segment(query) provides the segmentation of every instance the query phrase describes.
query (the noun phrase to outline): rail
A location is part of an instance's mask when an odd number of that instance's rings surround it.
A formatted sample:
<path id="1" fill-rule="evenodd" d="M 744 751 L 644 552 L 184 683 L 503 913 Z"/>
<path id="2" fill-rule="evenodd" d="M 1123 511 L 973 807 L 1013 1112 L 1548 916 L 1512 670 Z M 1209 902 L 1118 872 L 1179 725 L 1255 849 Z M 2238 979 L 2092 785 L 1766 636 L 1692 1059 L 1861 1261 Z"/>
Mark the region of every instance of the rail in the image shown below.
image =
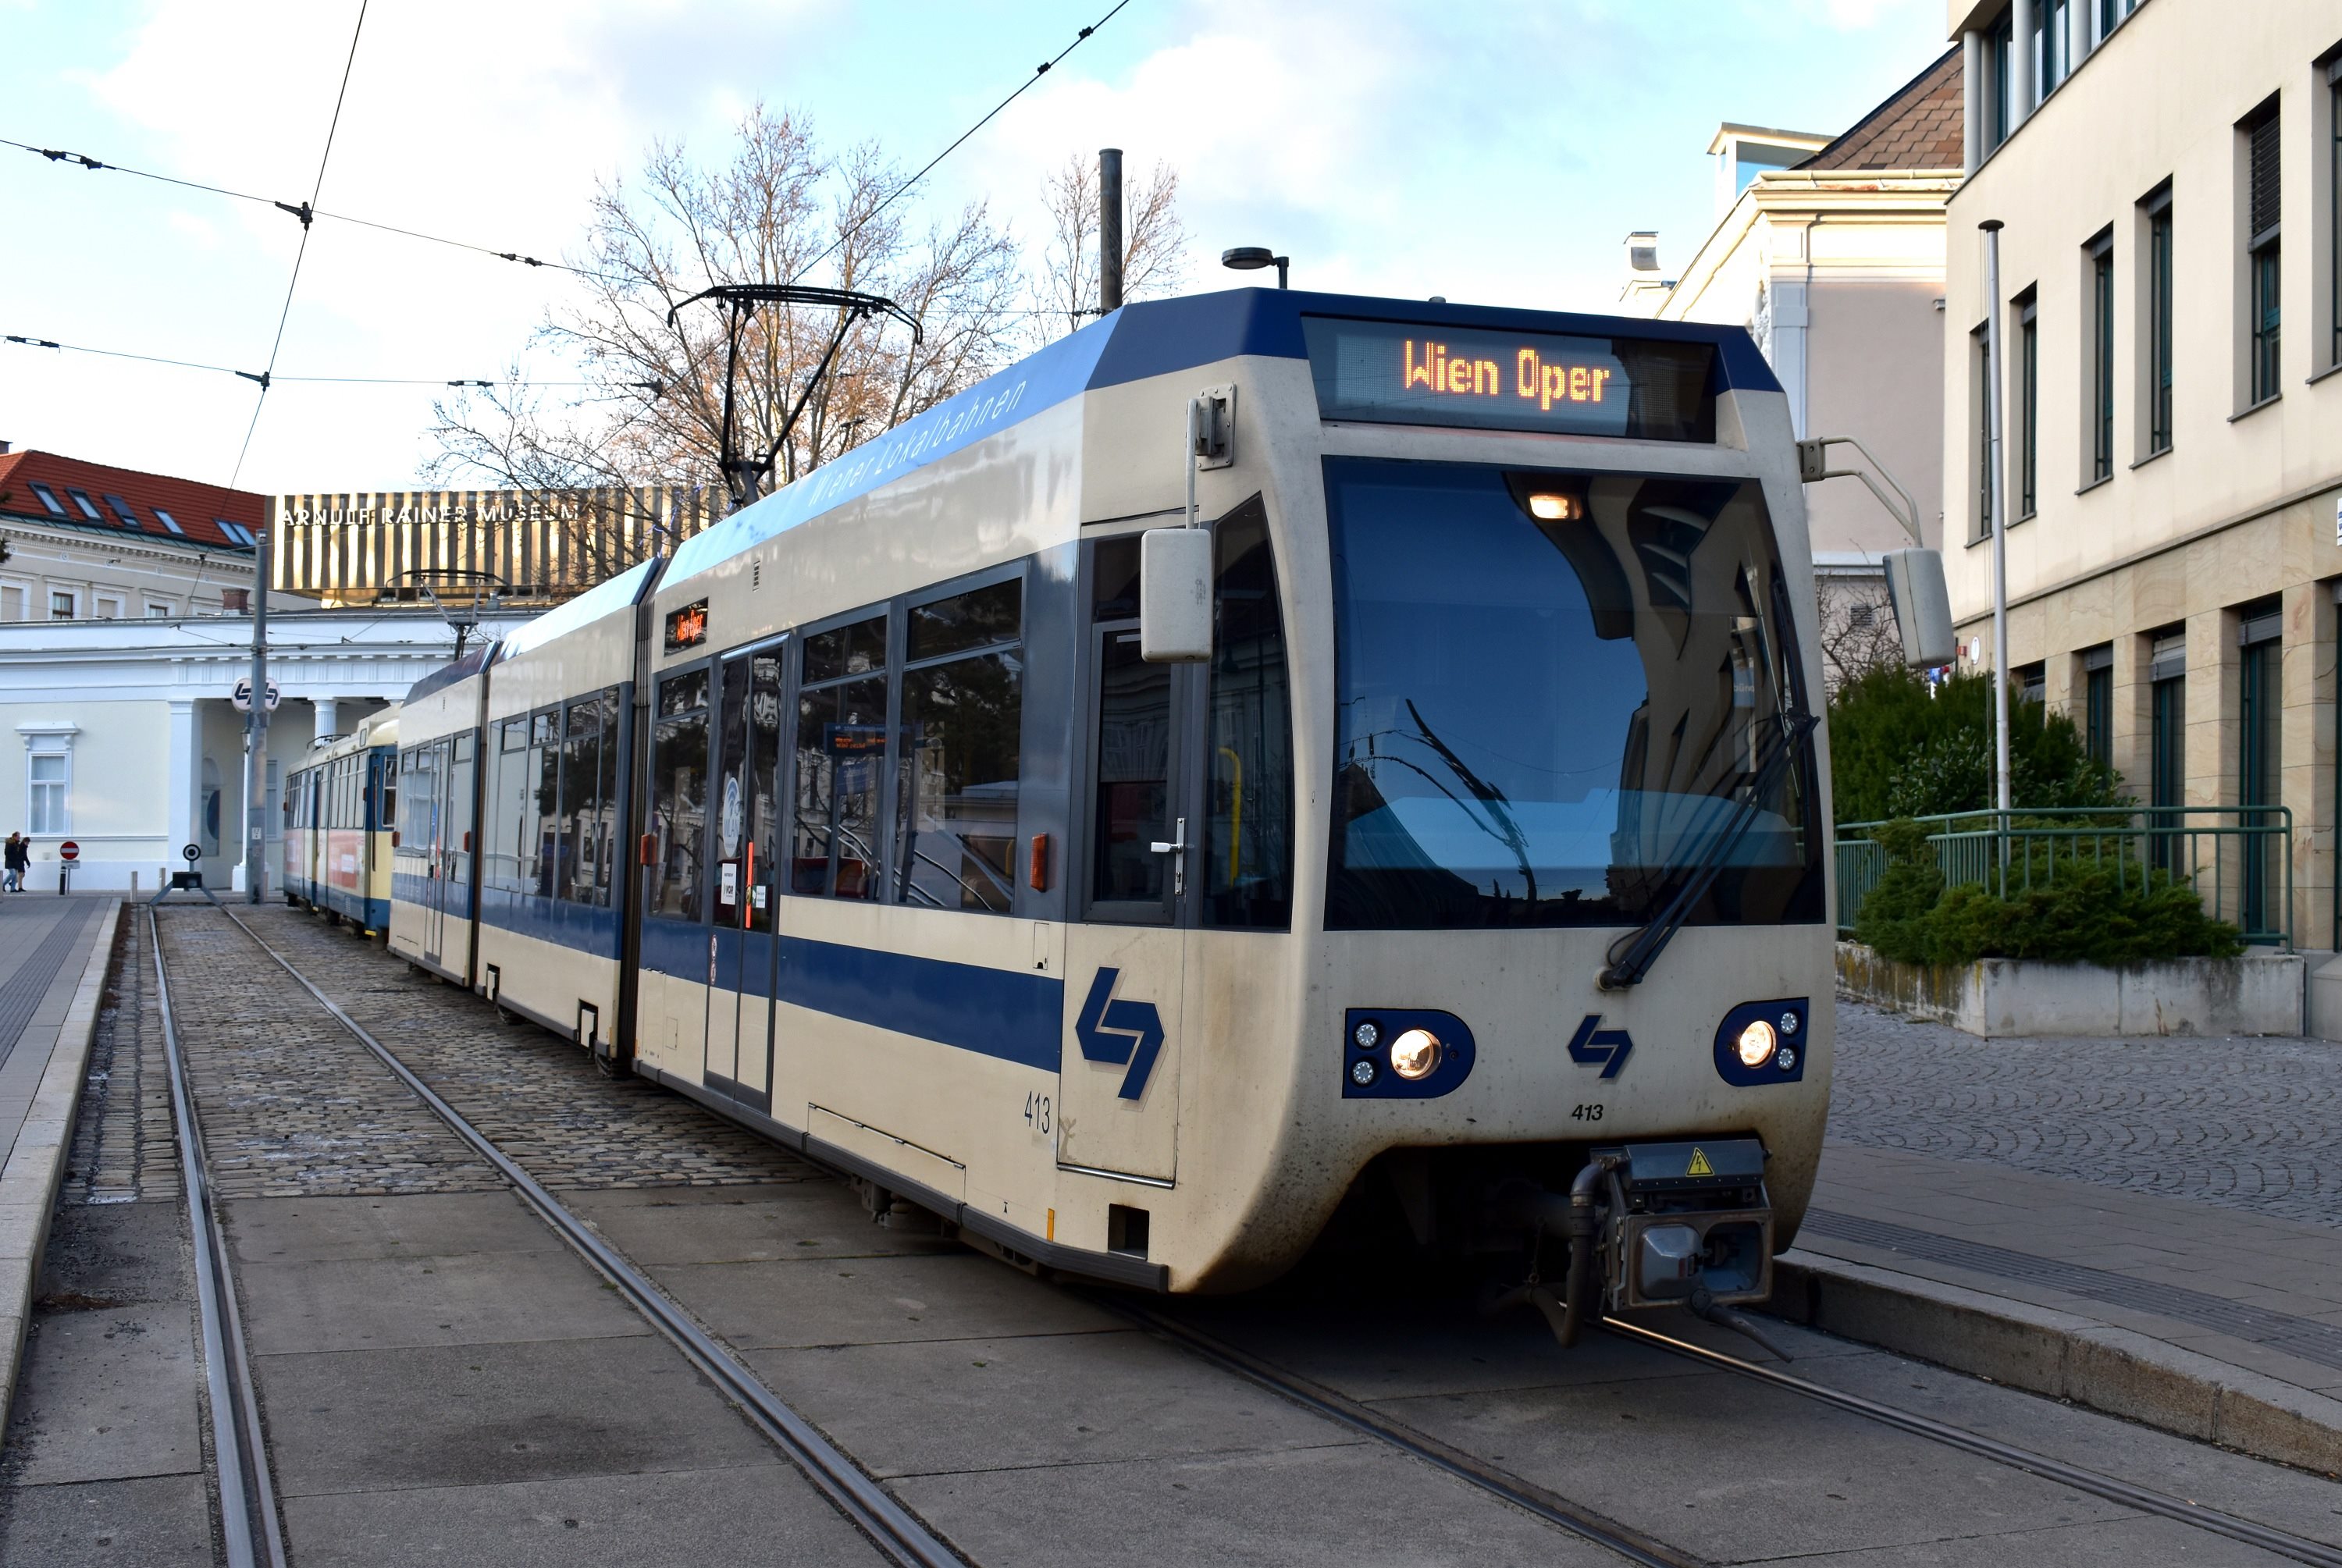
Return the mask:
<path id="1" fill-rule="evenodd" d="M 2064 807 L 2005 813 L 1990 810 L 1917 817 L 1947 887 L 1976 884 L 2002 897 L 2019 895 L 2075 875 L 2111 870 L 2121 888 L 2161 874 L 2193 885 L 2213 917 L 2235 923 L 2247 944 L 2291 947 L 2294 895 L 2291 813 L 2286 806 Z M 1851 933 L 1866 899 L 1887 869 L 1887 851 L 1875 836 L 1885 822 L 1839 824 L 1836 831 L 1837 924 L 1841 934 Z"/>

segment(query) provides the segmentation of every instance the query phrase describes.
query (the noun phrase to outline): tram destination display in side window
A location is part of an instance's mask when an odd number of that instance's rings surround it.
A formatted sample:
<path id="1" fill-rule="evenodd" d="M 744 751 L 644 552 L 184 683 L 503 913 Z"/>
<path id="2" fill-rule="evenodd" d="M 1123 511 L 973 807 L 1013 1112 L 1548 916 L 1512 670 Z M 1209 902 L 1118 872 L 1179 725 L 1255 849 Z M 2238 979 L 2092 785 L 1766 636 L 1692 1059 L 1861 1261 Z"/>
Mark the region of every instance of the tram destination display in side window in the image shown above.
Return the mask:
<path id="1" fill-rule="evenodd" d="M 667 614 L 665 619 L 664 650 L 670 654 L 706 644 L 708 631 L 707 616 L 708 600 L 701 598 Z"/>
<path id="2" fill-rule="evenodd" d="M 1620 337 L 1568 335 L 1312 316 L 1302 323 L 1322 418 L 1703 443 L 1715 441 L 1714 346 L 1708 344 Z"/>

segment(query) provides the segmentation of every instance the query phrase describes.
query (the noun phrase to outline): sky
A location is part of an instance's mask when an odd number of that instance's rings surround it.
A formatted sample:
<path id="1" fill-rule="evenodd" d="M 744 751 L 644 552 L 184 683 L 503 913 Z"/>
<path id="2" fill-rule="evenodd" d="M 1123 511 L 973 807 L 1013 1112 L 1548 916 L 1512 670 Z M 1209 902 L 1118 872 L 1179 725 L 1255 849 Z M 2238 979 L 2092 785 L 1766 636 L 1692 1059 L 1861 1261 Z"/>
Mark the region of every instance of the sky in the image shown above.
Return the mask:
<path id="1" fill-rule="evenodd" d="M 979 199 L 1037 253 L 1045 171 L 1116 145 L 1135 172 L 1162 159 L 1179 170 L 1190 290 L 1250 285 L 1268 277 L 1221 269 L 1221 249 L 1263 244 L 1292 256 L 1294 286 L 1542 308 L 1606 310 L 1616 301 L 1628 230 L 1656 227 L 1666 270 L 1688 258 L 1715 220 L 1708 140 L 1723 120 L 1833 134 L 1856 121 L 1946 48 L 1942 0 L 1134 0 L 904 198 L 918 219 Z M 632 174 L 655 141 L 720 163 L 742 114 L 759 101 L 806 115 L 830 145 L 876 139 L 906 171 L 923 165 L 1114 5 L 1105 0 L 372 0 L 350 54 L 361 0 L 0 0 L 9 67 L 0 137 L 206 184 L 355 215 L 549 259 L 577 254 L 596 185 Z M 285 305 L 302 226 L 275 208 L 0 147 L 0 333 L 257 372 L 276 354 L 277 375 L 449 379 L 503 375 L 566 289 L 561 274 L 321 219 Z M 408 488 L 429 456 L 433 385 L 255 384 L 225 374 L 0 343 L 0 441 L 270 494 Z"/>

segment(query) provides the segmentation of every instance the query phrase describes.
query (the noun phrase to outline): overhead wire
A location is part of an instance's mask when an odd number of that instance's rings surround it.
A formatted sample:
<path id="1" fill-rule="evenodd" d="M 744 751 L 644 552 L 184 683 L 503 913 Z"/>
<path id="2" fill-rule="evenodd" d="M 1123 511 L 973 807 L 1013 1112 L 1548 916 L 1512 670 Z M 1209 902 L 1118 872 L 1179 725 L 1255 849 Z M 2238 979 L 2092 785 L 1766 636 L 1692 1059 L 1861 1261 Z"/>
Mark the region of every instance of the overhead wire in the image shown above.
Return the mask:
<path id="1" fill-rule="evenodd" d="M 266 367 L 257 379 L 260 390 L 231 478 L 229 488 L 235 487 L 265 402 L 289 317 L 312 227 L 311 219 L 315 200 L 320 196 L 350 78 L 369 0 L 361 0 L 353 35 L 310 201 L 297 210 L 302 225 L 302 235 Z"/>
<path id="2" fill-rule="evenodd" d="M 419 385 L 462 388 L 524 385 L 552 388 L 601 387 L 610 384 L 595 381 L 548 382 L 509 377 L 486 378 L 403 377 L 278 374 L 271 375 L 271 384 Z M 257 382 L 258 374 L 220 365 L 61 342 L 23 335 L 0 335 L 0 341 L 29 347 L 95 355 L 233 375 Z M 665 391 L 657 383 L 644 382 L 628 384 L 647 390 Z"/>

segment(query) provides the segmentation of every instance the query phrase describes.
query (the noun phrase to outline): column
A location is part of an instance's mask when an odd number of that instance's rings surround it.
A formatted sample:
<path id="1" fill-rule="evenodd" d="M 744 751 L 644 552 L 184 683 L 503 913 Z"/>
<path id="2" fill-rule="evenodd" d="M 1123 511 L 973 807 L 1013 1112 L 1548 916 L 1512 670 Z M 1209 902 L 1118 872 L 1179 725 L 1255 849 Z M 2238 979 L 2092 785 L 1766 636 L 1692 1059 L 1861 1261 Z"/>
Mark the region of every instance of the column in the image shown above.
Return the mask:
<path id="1" fill-rule="evenodd" d="M 1963 122 L 1963 168 L 1965 174 L 1973 174 L 1979 165 L 1984 116 L 1987 101 L 1986 92 L 1988 57 L 1981 33 L 1972 29 L 1961 33 L 1964 103 Z"/>
<path id="2" fill-rule="evenodd" d="M 2296 946 L 2307 949 L 2335 948 L 2332 890 L 2335 873 L 2336 821 L 2334 733 L 2336 614 L 2331 584 L 2312 582 L 2292 584 L 2283 591 L 2284 620 L 2281 686 L 2280 798 L 2291 814 L 2294 894 L 2291 919 Z"/>
<path id="3" fill-rule="evenodd" d="M 166 782 L 167 869 L 175 871 L 187 868 L 178 854 L 183 845 L 196 842 L 200 819 L 199 787 L 200 726 L 195 699 L 173 699 L 168 702 L 168 734 Z"/>
<path id="4" fill-rule="evenodd" d="M 318 696 L 312 699 L 315 720 L 315 736 L 320 739 L 341 734 L 338 719 L 338 697 Z"/>
<path id="5" fill-rule="evenodd" d="M 1769 282 L 1770 363 L 1786 393 L 1795 436 L 1802 439 L 1810 434 L 1807 426 L 1808 354 L 1807 326 L 1810 316 L 1804 267 L 1787 276 L 1777 270 Z M 1807 261 L 1813 241 L 1813 226 L 1809 222 L 1797 233 Z"/>
<path id="6" fill-rule="evenodd" d="M 2011 135 L 2030 115 L 2038 101 L 2033 49 L 2038 0 L 2013 0 L 2011 11 L 2012 36 L 2009 53 L 2009 71 L 2012 85 L 2009 131 Z"/>

